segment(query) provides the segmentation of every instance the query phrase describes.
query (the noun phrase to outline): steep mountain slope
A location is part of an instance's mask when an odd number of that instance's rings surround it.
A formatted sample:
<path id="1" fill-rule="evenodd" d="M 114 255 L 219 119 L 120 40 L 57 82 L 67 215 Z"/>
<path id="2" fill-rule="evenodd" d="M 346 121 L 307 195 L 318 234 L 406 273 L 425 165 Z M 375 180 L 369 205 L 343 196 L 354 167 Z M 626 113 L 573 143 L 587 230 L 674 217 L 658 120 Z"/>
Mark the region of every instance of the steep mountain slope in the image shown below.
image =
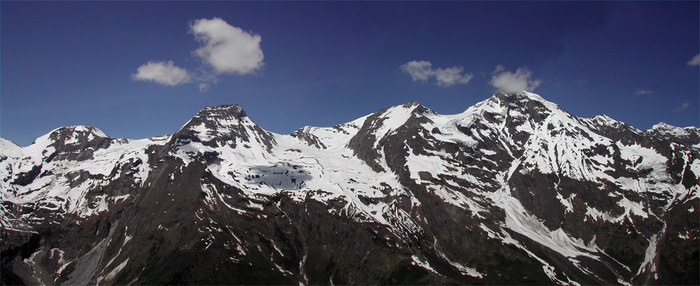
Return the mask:
<path id="1" fill-rule="evenodd" d="M 0 186 L 2 237 L 2 279 L 4 283 L 97 284 L 225 284 L 250 283 L 281 284 L 427 283 L 494 284 L 522 283 L 597 284 L 699 284 L 698 227 L 700 156 L 700 130 L 659 124 L 644 132 L 605 116 L 579 119 L 533 93 L 498 93 L 457 115 L 440 115 L 417 103 L 391 107 L 347 123 L 328 128 L 304 127 L 289 135 L 272 134 L 255 124 L 238 105 L 205 107 L 173 135 L 137 140 L 111 138 L 92 126 L 70 126 L 54 130 L 25 148 L 0 139 Z"/>

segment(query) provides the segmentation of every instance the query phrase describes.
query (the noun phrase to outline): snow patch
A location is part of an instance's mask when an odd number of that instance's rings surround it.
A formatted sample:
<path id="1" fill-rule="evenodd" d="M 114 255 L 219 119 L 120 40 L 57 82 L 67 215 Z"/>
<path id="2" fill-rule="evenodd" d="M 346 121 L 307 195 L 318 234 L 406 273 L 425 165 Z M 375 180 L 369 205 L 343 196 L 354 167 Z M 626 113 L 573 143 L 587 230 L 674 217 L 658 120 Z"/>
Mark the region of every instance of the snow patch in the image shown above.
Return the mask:
<path id="1" fill-rule="evenodd" d="M 414 265 L 418 266 L 431 272 L 439 275 L 439 273 L 433 268 L 432 268 L 428 262 L 421 259 L 417 256 L 415 255 L 413 255 L 411 264 Z"/>

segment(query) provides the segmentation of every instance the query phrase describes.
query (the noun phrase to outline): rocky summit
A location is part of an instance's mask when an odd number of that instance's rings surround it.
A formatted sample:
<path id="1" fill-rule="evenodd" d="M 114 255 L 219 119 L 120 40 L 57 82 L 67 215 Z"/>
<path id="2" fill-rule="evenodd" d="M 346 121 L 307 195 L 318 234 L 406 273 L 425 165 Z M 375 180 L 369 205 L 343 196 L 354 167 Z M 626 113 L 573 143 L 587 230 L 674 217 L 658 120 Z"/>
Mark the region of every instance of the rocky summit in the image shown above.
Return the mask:
<path id="1" fill-rule="evenodd" d="M 680 128 L 661 123 L 643 131 L 603 115 L 590 118 L 577 117 L 532 92 L 508 93 L 500 92 L 459 114 L 441 115 L 416 102 L 387 108 L 334 127 L 304 127 L 288 135 L 274 134 L 255 124 L 238 104 L 204 108 L 174 134 L 138 140 L 113 138 L 91 126 L 59 127 L 24 148 L 0 138 L 0 223 L 2 227 L 2 284 L 564 284 L 699 284 L 700 208 L 700 129 L 693 127 Z"/>

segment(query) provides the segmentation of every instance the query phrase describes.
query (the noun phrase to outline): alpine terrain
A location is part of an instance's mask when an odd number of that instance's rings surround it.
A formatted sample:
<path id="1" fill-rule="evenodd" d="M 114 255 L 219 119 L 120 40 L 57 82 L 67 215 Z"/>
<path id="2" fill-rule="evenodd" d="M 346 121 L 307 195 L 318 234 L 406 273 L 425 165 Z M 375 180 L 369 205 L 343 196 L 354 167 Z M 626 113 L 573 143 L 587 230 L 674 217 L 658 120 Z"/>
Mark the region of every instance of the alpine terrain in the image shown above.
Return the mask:
<path id="1" fill-rule="evenodd" d="M 0 222 L 2 226 L 1 280 L 5 284 L 432 284 L 700 284 L 700 194 L 700 128 L 680 128 L 661 123 L 643 131 L 603 115 L 590 118 L 578 118 L 534 93 L 522 92 L 509 94 L 500 92 L 456 115 L 440 115 L 416 102 L 392 107 L 334 127 L 304 127 L 288 135 L 274 134 L 255 124 L 237 104 L 204 108 L 174 134 L 138 140 L 114 138 L 91 126 L 68 126 L 53 130 L 25 148 L 0 138 Z"/>

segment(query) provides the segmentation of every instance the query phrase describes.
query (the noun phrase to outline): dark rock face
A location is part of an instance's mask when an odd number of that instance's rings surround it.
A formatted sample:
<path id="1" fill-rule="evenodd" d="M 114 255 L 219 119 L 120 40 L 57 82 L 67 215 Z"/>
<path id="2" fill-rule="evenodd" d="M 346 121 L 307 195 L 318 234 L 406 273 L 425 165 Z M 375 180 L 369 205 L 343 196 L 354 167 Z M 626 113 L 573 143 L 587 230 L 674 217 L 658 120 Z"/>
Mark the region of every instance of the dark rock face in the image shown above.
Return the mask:
<path id="1" fill-rule="evenodd" d="M 83 161 L 92 158 L 93 153 L 98 150 L 110 147 L 112 138 L 109 138 L 100 131 L 93 127 L 87 126 L 70 126 L 57 129 L 48 136 L 54 142 L 48 147 L 54 147 L 54 152 L 47 155 L 46 161 L 59 160 L 68 160 Z"/>
<path id="2" fill-rule="evenodd" d="M 27 148 L 7 145 L 0 149 L 0 222 L 2 226 L 2 284 L 514 284 L 698 284 L 700 229 L 698 224 L 700 155 L 698 129 L 658 125 L 644 132 L 605 116 L 579 119 L 533 93 L 499 93 L 457 115 L 440 115 L 417 103 L 391 107 L 351 122 L 328 128 L 304 127 L 287 136 L 270 133 L 255 124 L 238 105 L 205 107 L 173 135 L 137 140 L 110 138 L 94 127 L 74 126 L 57 129 Z"/>
<path id="3" fill-rule="evenodd" d="M 309 132 L 308 128 L 302 128 L 290 134 L 293 137 L 297 138 L 301 140 L 310 146 L 313 146 L 317 148 L 325 149 L 327 148 L 319 138 L 313 134 Z"/>
<path id="4" fill-rule="evenodd" d="M 369 116 L 362 127 L 360 129 L 352 138 L 349 142 L 348 147 L 354 151 L 354 155 L 369 165 L 374 171 L 379 172 L 386 171 L 376 161 L 382 156 L 374 145 L 378 140 L 373 132 L 381 126 L 384 119 L 379 116 L 384 113 L 385 113 L 387 109 L 385 109 Z"/>
<path id="5" fill-rule="evenodd" d="M 31 170 L 27 172 L 19 173 L 17 177 L 13 182 L 13 184 L 19 185 L 21 186 L 25 186 L 29 184 L 34 181 L 35 178 L 40 175 L 41 170 L 41 166 L 33 166 Z"/>
<path id="6" fill-rule="evenodd" d="M 673 207 L 671 212 L 667 214 L 667 230 L 665 235 L 662 239 L 659 261 L 659 271 L 660 283 L 665 284 L 687 284 L 696 285 L 700 283 L 700 266 L 699 264 L 700 246 L 697 242 L 697 238 L 700 234 L 700 227 L 697 215 L 687 215 L 688 209 L 697 210 L 700 205 L 700 200 L 696 199 Z"/>

